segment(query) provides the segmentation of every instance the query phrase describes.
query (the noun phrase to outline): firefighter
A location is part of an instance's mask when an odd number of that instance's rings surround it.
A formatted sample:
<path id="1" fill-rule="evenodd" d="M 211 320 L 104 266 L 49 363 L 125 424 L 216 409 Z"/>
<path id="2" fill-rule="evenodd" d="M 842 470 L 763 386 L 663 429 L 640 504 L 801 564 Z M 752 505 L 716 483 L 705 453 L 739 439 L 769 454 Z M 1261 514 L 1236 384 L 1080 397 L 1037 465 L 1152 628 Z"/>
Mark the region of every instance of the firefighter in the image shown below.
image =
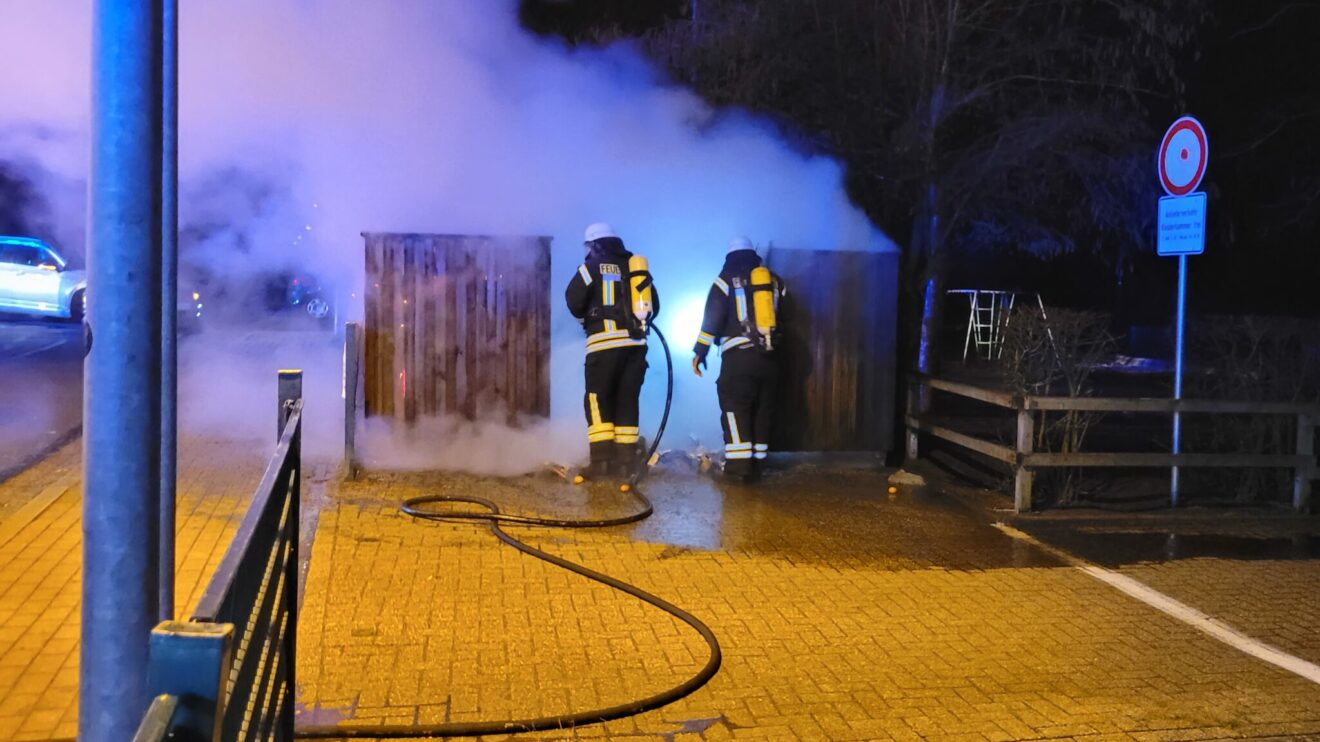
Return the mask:
<path id="1" fill-rule="evenodd" d="M 700 378 L 712 345 L 720 345 L 722 361 L 717 387 L 725 445 L 725 476 L 736 481 L 751 482 L 759 476 L 768 454 L 778 373 L 775 351 L 779 341 L 777 314 L 785 292 L 781 280 L 764 267 L 751 242 L 745 236 L 730 240 L 724 265 L 708 294 L 701 330 L 694 348 L 693 371 Z"/>
<path id="2" fill-rule="evenodd" d="M 586 258 L 566 288 L 566 301 L 571 314 L 580 320 L 587 335 L 584 402 L 590 448 L 590 464 L 585 473 L 586 479 L 627 478 L 639 463 L 639 398 L 647 366 L 647 326 L 659 312 L 659 299 L 643 258 L 631 254 L 609 224 L 593 223 L 585 231 Z"/>

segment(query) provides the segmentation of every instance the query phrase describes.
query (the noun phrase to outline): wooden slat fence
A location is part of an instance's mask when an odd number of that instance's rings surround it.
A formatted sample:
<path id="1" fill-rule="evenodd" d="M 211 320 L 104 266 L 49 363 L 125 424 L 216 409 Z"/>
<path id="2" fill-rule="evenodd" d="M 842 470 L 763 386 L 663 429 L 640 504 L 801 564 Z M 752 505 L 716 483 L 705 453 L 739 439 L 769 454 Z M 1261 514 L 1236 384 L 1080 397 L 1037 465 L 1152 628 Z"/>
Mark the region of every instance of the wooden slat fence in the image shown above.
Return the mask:
<path id="1" fill-rule="evenodd" d="M 550 238 L 381 233 L 363 233 L 366 245 L 364 411 L 366 416 L 387 416 L 408 424 L 427 416 L 460 415 L 468 419 L 504 416 L 511 424 L 524 415 L 546 417 L 549 413 L 550 307 L 549 286 Z"/>
<path id="2" fill-rule="evenodd" d="M 889 253 L 772 249 L 768 253 L 767 265 L 785 281 L 789 294 L 783 308 L 785 314 L 779 408 L 772 443 L 775 451 L 886 452 L 892 446 L 896 364 L 897 255 Z"/>

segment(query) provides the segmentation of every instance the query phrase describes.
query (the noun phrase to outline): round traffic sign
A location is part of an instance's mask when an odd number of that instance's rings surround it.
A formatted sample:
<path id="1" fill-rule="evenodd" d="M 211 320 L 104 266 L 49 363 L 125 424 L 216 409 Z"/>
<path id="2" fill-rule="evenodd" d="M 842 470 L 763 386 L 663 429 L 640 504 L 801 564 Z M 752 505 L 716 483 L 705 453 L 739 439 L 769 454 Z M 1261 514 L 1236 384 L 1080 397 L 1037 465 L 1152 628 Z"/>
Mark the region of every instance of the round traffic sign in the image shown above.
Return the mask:
<path id="1" fill-rule="evenodd" d="M 1209 155 L 1208 140 L 1204 127 L 1194 117 L 1186 116 L 1174 122 L 1163 138 L 1157 157 L 1157 167 L 1163 188 L 1170 196 L 1184 196 L 1193 192 L 1199 185 L 1205 173 Z"/>

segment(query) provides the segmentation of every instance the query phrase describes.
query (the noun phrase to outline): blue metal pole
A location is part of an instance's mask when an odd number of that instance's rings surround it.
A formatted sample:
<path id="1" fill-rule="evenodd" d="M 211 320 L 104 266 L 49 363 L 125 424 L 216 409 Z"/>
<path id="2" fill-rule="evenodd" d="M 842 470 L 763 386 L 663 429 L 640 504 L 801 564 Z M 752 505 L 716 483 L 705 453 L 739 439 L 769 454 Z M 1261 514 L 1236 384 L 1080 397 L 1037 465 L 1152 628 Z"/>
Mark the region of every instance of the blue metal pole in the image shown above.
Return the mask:
<path id="1" fill-rule="evenodd" d="M 1187 255 L 1179 255 L 1177 306 L 1174 390 L 1174 400 L 1182 400 L 1182 394 L 1185 320 Z M 1181 412 L 1175 411 L 1173 415 L 1172 450 L 1175 455 L 1181 452 Z M 1171 476 L 1171 507 L 1177 507 L 1179 503 L 1179 467 L 1173 466 Z"/>
<path id="2" fill-rule="evenodd" d="M 177 239 L 178 226 L 177 175 L 178 141 L 177 137 L 178 61 L 178 0 L 163 0 L 162 17 L 162 169 L 161 180 L 162 214 L 161 369 L 161 414 L 159 531 L 160 535 L 159 580 L 159 621 L 173 620 L 175 597 L 175 540 L 177 461 Z"/>
<path id="3" fill-rule="evenodd" d="M 85 360 L 84 427 L 83 581 L 81 617 L 79 742 L 119 742 L 131 738 L 149 702 L 146 686 L 149 636 L 158 616 L 160 375 L 161 207 L 159 186 L 162 169 L 161 54 L 161 0 L 96 0 L 93 11 L 92 150 L 90 193 L 88 324 L 92 346 Z"/>

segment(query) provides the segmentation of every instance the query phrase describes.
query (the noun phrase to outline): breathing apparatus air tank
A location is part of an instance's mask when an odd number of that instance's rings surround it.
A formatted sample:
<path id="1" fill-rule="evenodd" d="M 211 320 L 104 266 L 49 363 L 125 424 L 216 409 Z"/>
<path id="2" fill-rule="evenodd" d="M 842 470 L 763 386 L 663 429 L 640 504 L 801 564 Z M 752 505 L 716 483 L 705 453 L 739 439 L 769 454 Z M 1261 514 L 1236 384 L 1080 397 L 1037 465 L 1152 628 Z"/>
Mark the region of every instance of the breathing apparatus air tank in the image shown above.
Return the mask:
<path id="1" fill-rule="evenodd" d="M 653 307 L 651 283 L 651 278 L 647 259 L 640 255 L 632 255 L 628 263 L 631 303 L 632 311 L 642 330 L 646 331 L 649 321 L 653 314 Z"/>
<path id="2" fill-rule="evenodd" d="M 758 266 L 751 271 L 750 278 L 753 296 L 753 310 L 756 327 L 764 342 L 767 350 L 772 349 L 772 338 L 777 325 L 775 301 L 772 274 L 766 266 Z"/>

